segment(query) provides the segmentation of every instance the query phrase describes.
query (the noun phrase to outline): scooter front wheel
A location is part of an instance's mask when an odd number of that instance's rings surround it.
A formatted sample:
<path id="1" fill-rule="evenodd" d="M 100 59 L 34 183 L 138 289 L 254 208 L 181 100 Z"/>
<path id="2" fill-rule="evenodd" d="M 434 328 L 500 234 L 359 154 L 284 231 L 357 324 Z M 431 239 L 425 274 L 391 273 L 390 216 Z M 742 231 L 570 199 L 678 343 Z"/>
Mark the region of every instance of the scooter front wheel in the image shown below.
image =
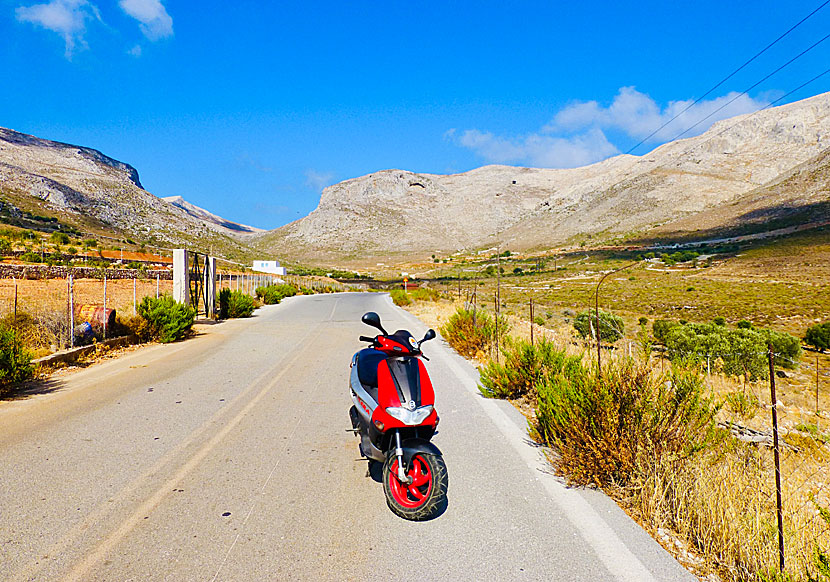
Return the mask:
<path id="1" fill-rule="evenodd" d="M 411 479 L 411 483 L 403 483 L 398 478 L 398 458 L 391 454 L 384 463 L 383 474 L 384 490 L 388 506 L 394 513 L 403 518 L 418 521 L 431 519 L 441 513 L 446 506 L 448 478 L 446 466 L 441 456 L 417 452 L 412 459 L 406 475 Z"/>

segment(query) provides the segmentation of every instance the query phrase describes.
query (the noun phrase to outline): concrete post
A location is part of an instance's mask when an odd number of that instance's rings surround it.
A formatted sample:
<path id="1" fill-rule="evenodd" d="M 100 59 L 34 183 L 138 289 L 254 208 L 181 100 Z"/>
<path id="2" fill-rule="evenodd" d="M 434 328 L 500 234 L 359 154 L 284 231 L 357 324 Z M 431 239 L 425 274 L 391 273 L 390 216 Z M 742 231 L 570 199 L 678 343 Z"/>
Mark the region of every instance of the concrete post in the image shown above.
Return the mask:
<path id="1" fill-rule="evenodd" d="M 173 252 L 173 297 L 176 302 L 185 305 L 189 305 L 190 301 L 190 288 L 188 262 L 187 252 L 186 249 L 175 249 Z"/>
<path id="2" fill-rule="evenodd" d="M 217 258 L 208 256 L 205 267 L 204 280 L 204 285 L 206 308 L 206 316 L 212 319 L 216 317 L 216 270 Z"/>

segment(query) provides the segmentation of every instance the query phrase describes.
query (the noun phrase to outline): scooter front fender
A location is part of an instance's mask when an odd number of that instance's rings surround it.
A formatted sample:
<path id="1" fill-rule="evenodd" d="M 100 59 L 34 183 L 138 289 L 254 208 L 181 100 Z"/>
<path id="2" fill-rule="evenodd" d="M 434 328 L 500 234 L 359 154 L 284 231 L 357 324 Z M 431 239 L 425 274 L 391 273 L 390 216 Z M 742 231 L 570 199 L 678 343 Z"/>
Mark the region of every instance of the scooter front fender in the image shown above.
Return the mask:
<path id="1" fill-rule="evenodd" d="M 409 467 L 412 459 L 417 453 L 428 454 L 438 456 L 442 456 L 441 452 L 432 442 L 419 438 L 411 438 L 401 442 L 401 447 L 403 450 L 403 457 L 405 466 Z"/>

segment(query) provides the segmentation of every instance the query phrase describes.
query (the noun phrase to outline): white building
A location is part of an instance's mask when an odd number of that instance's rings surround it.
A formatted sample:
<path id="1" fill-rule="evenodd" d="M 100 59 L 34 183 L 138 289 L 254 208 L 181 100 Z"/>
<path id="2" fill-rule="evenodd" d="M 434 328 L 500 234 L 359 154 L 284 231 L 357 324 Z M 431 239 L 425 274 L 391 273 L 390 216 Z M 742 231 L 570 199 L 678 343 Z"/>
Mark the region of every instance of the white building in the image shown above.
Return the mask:
<path id="1" fill-rule="evenodd" d="M 274 260 L 255 260 L 253 262 L 252 271 L 271 274 L 281 276 L 285 276 L 287 273 L 285 267 L 281 267 L 278 261 Z"/>

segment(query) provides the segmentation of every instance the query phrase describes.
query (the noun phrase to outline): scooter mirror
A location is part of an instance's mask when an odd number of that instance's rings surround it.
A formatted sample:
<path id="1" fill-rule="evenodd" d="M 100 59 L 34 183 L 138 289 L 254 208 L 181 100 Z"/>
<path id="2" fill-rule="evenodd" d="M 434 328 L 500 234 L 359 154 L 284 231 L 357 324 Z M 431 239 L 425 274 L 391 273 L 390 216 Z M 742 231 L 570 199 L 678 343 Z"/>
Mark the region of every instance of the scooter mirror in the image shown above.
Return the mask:
<path id="1" fill-rule="evenodd" d="M 385 335 L 388 335 L 386 331 L 383 327 L 381 323 L 380 318 L 378 314 L 374 312 L 366 312 L 362 317 L 362 322 L 378 329 Z"/>
<path id="2" fill-rule="evenodd" d="M 433 329 L 429 329 L 426 333 L 423 339 L 422 339 L 420 343 L 422 343 L 430 340 L 435 338 L 436 337 L 436 333 Z"/>

